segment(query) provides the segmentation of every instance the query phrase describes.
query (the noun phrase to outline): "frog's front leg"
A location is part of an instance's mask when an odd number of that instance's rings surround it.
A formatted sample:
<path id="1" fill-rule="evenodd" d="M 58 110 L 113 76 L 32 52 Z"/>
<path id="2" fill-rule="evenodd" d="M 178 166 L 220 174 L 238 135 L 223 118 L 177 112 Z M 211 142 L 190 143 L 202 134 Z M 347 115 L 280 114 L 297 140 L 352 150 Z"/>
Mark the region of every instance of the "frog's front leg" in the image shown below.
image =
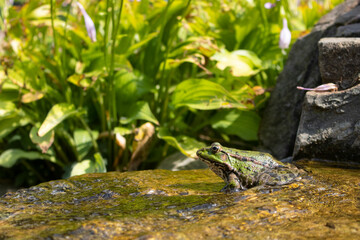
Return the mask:
<path id="1" fill-rule="evenodd" d="M 235 173 L 231 172 L 232 173 L 227 174 L 226 185 L 225 187 L 221 189 L 221 192 L 235 192 L 243 190 L 247 190 L 246 189 L 241 183 L 239 179 Z"/>

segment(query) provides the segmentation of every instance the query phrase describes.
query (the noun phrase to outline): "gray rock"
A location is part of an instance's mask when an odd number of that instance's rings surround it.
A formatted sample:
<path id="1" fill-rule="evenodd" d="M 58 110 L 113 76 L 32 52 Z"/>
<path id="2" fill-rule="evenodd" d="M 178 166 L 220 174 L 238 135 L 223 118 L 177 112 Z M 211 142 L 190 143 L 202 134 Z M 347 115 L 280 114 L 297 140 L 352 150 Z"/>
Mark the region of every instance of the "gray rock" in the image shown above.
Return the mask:
<path id="1" fill-rule="evenodd" d="M 336 33 L 336 37 L 360 37 L 360 23 L 355 23 L 357 24 L 352 24 L 344 26 L 342 26 L 338 28 Z"/>
<path id="2" fill-rule="evenodd" d="M 289 54 L 289 57 L 282 73 L 279 75 L 276 86 L 272 94 L 264 114 L 259 131 L 259 138 L 262 150 L 269 152 L 279 159 L 285 158 L 292 155 L 303 103 L 305 92 L 297 90 L 295 86 L 314 87 L 322 84 L 318 63 L 318 41 L 322 38 L 335 36 L 339 27 L 356 22 L 360 13 L 358 0 L 349 0 L 335 8 L 328 14 L 321 18 L 310 34 L 298 39 L 293 46 Z"/>
<path id="3" fill-rule="evenodd" d="M 320 71 L 323 83 L 338 83 L 341 89 L 346 89 L 354 85 L 358 80 L 358 75 L 360 72 L 360 38 L 324 38 L 319 41 L 319 63 Z"/>
<path id="4" fill-rule="evenodd" d="M 359 109 L 360 103 L 360 85 L 346 90 L 333 93 L 320 93 L 311 91 L 307 92 L 305 98 L 294 150 L 294 159 L 305 158 L 317 158 L 341 161 L 347 161 L 360 162 L 360 113 Z"/>

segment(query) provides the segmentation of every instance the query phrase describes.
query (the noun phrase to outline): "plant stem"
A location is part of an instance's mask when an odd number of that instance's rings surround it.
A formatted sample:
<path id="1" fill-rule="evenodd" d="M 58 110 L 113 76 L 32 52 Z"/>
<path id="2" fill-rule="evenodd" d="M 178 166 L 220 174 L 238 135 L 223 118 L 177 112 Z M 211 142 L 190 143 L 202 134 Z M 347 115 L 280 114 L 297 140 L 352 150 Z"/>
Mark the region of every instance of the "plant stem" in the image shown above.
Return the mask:
<path id="1" fill-rule="evenodd" d="M 106 14 L 105 21 L 104 38 L 104 60 L 106 71 L 109 72 L 109 70 L 107 60 L 107 43 L 108 39 L 109 23 L 109 16 L 110 0 L 107 0 L 106 3 Z"/>
<path id="2" fill-rule="evenodd" d="M 90 128 L 86 122 L 85 122 L 83 118 L 79 116 L 80 117 L 78 117 L 81 123 L 89 134 L 91 138 L 91 139 L 95 152 L 99 152 L 98 144 L 97 143 L 93 136 L 92 132 Z"/>
<path id="3" fill-rule="evenodd" d="M 54 56 L 57 56 L 58 50 L 57 39 L 56 32 L 54 24 L 54 14 L 55 8 L 54 10 L 54 5 L 53 1 L 55 0 L 50 0 L 51 14 L 51 25 L 53 33 L 54 45 Z"/>
<path id="4" fill-rule="evenodd" d="M 67 73 L 66 65 L 67 60 L 66 53 L 65 48 L 66 50 L 67 34 L 68 19 L 70 11 L 70 10 L 73 0 L 71 0 L 68 6 L 66 13 L 64 29 L 64 40 L 62 42 L 62 50 L 63 48 L 62 55 L 62 67 L 63 75 L 66 79 Z"/>
<path id="5" fill-rule="evenodd" d="M 116 124 L 118 124 L 117 118 L 116 95 L 114 79 L 115 73 L 114 65 L 115 61 L 115 55 L 116 43 L 117 35 L 119 30 L 121 19 L 121 15 L 123 7 L 123 0 L 119 1 L 119 11 L 116 19 L 115 16 L 115 8 L 113 0 L 109 1 L 107 1 L 107 11 L 111 6 L 111 17 L 112 27 L 110 55 L 110 66 L 108 69 L 108 81 L 107 88 L 106 92 L 107 92 L 106 96 L 108 101 L 107 108 L 109 115 L 107 127 L 110 136 L 112 131 Z M 117 144 L 110 139 L 108 145 L 109 160 L 111 161 L 114 157 L 115 148 Z M 109 24 L 110 22 L 109 17 L 109 13 L 107 13 L 106 21 L 105 38 L 105 47 L 104 51 L 107 51 L 106 44 L 109 28 Z M 105 53 L 105 59 L 107 56 Z"/>

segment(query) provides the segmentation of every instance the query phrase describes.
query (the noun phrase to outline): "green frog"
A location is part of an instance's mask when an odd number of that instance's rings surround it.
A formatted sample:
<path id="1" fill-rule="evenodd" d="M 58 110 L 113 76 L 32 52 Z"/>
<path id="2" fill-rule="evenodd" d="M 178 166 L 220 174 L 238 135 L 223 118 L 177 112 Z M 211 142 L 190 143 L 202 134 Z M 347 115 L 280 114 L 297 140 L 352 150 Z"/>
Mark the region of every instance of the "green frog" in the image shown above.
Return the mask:
<path id="1" fill-rule="evenodd" d="M 226 185 L 221 191 L 238 191 L 260 185 L 273 185 L 271 186 L 288 184 L 301 179 L 303 171 L 290 164 L 286 164 L 279 161 L 269 154 L 260 152 L 240 150 L 224 147 L 216 142 L 209 147 L 202 148 L 197 151 L 197 156 L 208 165 L 211 170 L 225 181 Z"/>

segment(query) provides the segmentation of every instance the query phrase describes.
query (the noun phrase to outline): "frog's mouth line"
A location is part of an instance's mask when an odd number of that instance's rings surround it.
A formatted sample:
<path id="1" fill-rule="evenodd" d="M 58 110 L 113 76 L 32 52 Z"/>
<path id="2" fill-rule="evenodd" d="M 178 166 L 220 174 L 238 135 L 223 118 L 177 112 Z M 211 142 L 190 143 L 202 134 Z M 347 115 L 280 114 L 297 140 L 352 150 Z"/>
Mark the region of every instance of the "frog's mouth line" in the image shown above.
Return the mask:
<path id="1" fill-rule="evenodd" d="M 232 165 L 228 163 L 224 162 L 211 161 L 205 158 L 203 158 L 199 156 L 200 160 L 206 163 L 208 163 L 213 166 L 215 165 L 216 166 L 220 169 L 227 168 L 226 171 L 233 171 L 234 169 Z M 229 157 L 228 154 L 227 156 Z"/>

